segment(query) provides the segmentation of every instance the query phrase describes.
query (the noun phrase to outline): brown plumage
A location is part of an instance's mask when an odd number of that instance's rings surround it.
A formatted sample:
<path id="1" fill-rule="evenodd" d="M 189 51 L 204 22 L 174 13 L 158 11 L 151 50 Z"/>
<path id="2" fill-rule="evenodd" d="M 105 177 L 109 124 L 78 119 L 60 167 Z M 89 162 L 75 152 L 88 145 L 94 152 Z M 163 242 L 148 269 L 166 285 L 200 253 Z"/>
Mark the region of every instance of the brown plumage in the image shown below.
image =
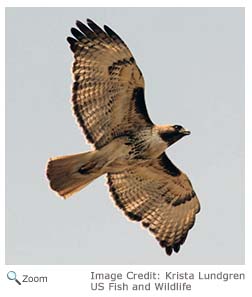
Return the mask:
<path id="1" fill-rule="evenodd" d="M 144 96 L 144 79 L 129 49 L 119 36 L 106 25 L 103 30 L 92 21 L 88 19 L 87 26 L 77 20 L 76 24 L 79 30 L 72 28 L 71 32 L 75 38 L 69 37 L 67 39 L 74 54 L 73 73 L 74 77 L 72 102 L 75 115 L 88 140 L 94 145 L 95 149 L 90 152 L 75 155 L 53 158 L 48 161 L 47 174 L 51 188 L 66 198 L 77 192 L 101 175 L 106 174 L 110 191 L 116 204 L 132 220 L 139 221 L 155 235 L 161 246 L 165 248 L 169 256 L 173 251 L 178 252 L 195 220 L 195 215 L 199 212 L 200 208 L 198 199 L 187 176 L 183 173 L 169 160 L 164 151 L 168 147 L 190 132 L 178 125 L 155 126 L 149 116 L 146 108 Z"/>

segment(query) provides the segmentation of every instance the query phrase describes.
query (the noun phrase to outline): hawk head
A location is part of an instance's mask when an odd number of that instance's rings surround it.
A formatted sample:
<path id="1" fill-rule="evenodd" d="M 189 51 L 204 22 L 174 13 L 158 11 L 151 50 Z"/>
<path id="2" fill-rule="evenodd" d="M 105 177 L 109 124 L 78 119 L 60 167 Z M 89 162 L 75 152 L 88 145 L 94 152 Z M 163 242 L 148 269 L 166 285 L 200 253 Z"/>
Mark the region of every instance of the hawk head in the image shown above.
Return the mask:
<path id="1" fill-rule="evenodd" d="M 190 135 L 191 132 L 180 125 L 168 125 L 164 126 L 161 126 L 159 130 L 159 135 L 164 142 L 169 146 L 176 142 L 183 137 L 187 135 Z"/>

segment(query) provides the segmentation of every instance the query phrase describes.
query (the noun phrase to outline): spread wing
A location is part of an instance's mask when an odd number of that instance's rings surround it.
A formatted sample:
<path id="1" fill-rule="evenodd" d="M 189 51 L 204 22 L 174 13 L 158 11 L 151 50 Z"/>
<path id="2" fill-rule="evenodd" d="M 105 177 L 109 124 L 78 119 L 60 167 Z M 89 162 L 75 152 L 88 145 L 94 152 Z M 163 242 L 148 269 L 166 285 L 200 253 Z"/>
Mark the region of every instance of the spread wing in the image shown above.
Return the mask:
<path id="1" fill-rule="evenodd" d="M 143 226 L 148 228 L 154 234 L 160 245 L 166 249 L 166 252 L 169 256 L 173 251 L 178 252 L 181 244 L 183 244 L 187 236 L 189 230 L 194 224 L 196 214 L 200 209 L 200 205 L 197 197 L 187 176 L 174 166 L 164 152 L 159 158 L 155 160 L 153 164 L 147 167 L 138 167 L 132 170 L 116 173 L 110 173 L 107 175 L 109 187 L 116 204 L 119 206 L 130 219 L 142 222 Z"/>
<path id="2" fill-rule="evenodd" d="M 79 30 L 72 28 L 71 32 L 76 39 L 69 37 L 67 39 L 74 54 L 73 72 L 74 78 L 74 82 L 72 90 L 73 94 L 72 99 L 74 112 L 80 125 L 83 129 L 89 141 L 99 148 L 110 142 L 113 138 L 144 126 L 153 125 L 148 115 L 145 103 L 144 94 L 144 79 L 131 53 L 119 36 L 108 27 L 104 25 L 104 31 L 92 21 L 88 19 L 87 26 L 77 20 L 76 24 Z"/>

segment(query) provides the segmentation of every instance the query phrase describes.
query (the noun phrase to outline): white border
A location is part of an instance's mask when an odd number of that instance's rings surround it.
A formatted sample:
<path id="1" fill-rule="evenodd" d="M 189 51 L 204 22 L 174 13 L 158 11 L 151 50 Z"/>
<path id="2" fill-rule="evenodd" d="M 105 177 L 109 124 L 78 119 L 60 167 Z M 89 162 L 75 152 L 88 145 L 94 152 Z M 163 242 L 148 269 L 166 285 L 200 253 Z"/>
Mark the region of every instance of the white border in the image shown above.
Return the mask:
<path id="1" fill-rule="evenodd" d="M 157 0 L 153 1 L 129 0 L 123 0 L 119 1 L 113 0 L 109 0 L 105 2 L 102 0 L 75 0 L 69 1 L 51 0 L 53 1 L 46 0 L 42 1 L 38 0 L 36 2 L 31 0 L 22 1 L 22 5 L 19 5 L 21 1 L 17 0 L 11 0 L 9 1 L 4 1 L 6 7 L 68 7 L 244 7 L 248 5 L 248 1 L 243 0 L 214 0 L 210 1 L 200 0 L 196 0 L 192 1 L 188 0 Z"/>
<path id="2" fill-rule="evenodd" d="M 1 195 L 1 205 L 0 209 L 1 213 L 0 237 L 1 241 L 0 250 L 0 296 L 42 296 L 56 294 L 62 296 L 91 296 L 95 295 L 112 296 L 130 295 L 141 296 L 148 294 L 151 296 L 160 296 L 188 294 L 192 296 L 212 296 L 213 294 L 231 296 L 239 292 L 239 296 L 250 296 L 251 292 L 249 281 L 251 278 L 251 270 L 252 256 L 250 251 L 252 250 L 251 232 L 250 227 L 252 225 L 251 214 L 251 203 L 252 192 L 249 186 L 251 181 L 251 158 L 250 156 L 252 139 L 251 126 L 251 79 L 252 75 L 251 70 L 251 55 L 252 51 L 251 40 L 252 17 L 251 12 L 251 1 L 213 1 L 165 1 L 157 0 L 147 3 L 143 1 L 132 0 L 124 1 L 79 1 L 75 0 L 69 1 L 23 1 L 13 0 L 4 2 L 1 7 L 1 25 L 2 35 L 4 37 L 5 7 L 104 7 L 105 2 L 107 7 L 246 7 L 246 99 L 245 103 L 246 107 L 246 188 L 245 187 L 246 199 L 246 265 L 214 266 L 191 266 L 187 265 L 171 266 L 83 266 L 55 266 L 51 265 L 45 266 L 41 265 L 25 266 L 9 266 L 5 265 L 5 251 L 4 246 L 5 230 L 5 201 L 4 196 L 5 174 L 4 169 L 5 157 L 4 153 L 5 149 L 4 145 L 5 125 L 5 110 L 4 67 L 1 67 L 1 89 L 2 97 L 0 109 L 1 133 Z M 89 277 L 92 270 L 97 272 L 101 271 L 108 272 L 145 271 L 205 271 L 246 272 L 246 282 L 240 282 L 238 281 L 225 283 L 221 282 L 211 282 L 193 281 L 193 292 L 176 292 L 174 293 L 167 291 L 163 293 L 145 292 L 141 292 L 133 294 L 128 292 L 118 292 L 114 293 L 94 292 L 90 291 L 90 284 Z M 49 282 L 45 284 L 32 284 L 19 286 L 6 279 L 6 273 L 10 270 L 15 270 L 20 276 L 24 273 L 35 275 L 47 275 Z M 5 48 L 1 47 L 1 54 L 2 61 L 1 65 L 5 65 Z M 142 1 L 145 5 L 141 5 Z"/>

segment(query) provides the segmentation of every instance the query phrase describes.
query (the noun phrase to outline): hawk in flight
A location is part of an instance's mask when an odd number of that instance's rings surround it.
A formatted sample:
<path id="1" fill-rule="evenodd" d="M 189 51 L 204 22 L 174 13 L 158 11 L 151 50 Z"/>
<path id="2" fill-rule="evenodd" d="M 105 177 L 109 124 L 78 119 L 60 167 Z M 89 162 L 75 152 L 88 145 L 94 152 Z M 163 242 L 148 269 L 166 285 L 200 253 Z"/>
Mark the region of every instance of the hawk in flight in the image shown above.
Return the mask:
<path id="1" fill-rule="evenodd" d="M 195 221 L 195 217 L 200 209 L 200 205 L 191 183 L 187 176 L 173 164 L 164 151 L 176 141 L 191 133 L 179 125 L 155 125 L 150 118 L 147 111 L 144 95 L 144 78 L 131 52 L 121 38 L 111 29 L 105 25 L 103 30 L 91 20 L 87 18 L 87 26 L 80 21 L 76 22 L 78 29 L 72 27 L 71 31 L 74 38 L 68 36 L 67 40 L 74 55 L 73 72 L 74 81 L 72 89 L 72 101 L 74 113 L 89 142 L 94 145 L 94 150 L 73 155 L 51 158 L 47 166 L 47 174 L 51 188 L 61 196 L 67 198 L 82 189 L 99 176 L 106 174 L 109 188 L 116 205 L 133 221 L 138 221 L 152 232 L 168 255 L 179 251 Z"/>

